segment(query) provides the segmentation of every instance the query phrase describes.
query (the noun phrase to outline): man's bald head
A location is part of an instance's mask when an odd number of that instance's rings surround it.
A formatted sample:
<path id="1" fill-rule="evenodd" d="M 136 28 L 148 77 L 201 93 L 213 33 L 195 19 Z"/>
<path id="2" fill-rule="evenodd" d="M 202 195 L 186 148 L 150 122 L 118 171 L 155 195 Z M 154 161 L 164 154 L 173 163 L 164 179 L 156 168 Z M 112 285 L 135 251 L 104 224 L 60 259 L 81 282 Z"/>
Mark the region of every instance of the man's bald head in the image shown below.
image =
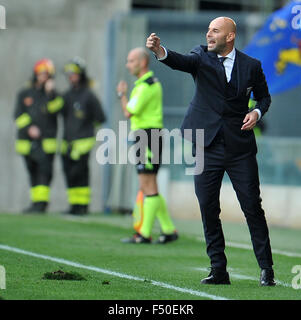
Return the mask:
<path id="1" fill-rule="evenodd" d="M 236 24 L 234 20 L 228 17 L 218 17 L 211 21 L 209 25 L 207 35 L 206 35 L 208 46 L 208 50 L 215 52 L 219 54 L 224 55 L 228 54 L 233 49 L 236 33 Z"/>
<path id="2" fill-rule="evenodd" d="M 129 52 L 126 65 L 131 74 L 132 74 L 138 77 L 141 73 L 145 73 L 148 69 L 148 67 L 150 59 L 149 54 L 146 48 L 140 47 L 138 47 L 133 49 Z"/>
<path id="3" fill-rule="evenodd" d="M 145 47 L 138 47 L 133 49 L 129 52 L 129 56 L 130 54 L 132 55 L 136 58 L 140 60 L 145 60 L 145 61 L 148 66 L 149 62 L 149 54 Z"/>
<path id="4" fill-rule="evenodd" d="M 232 32 L 236 33 L 236 23 L 232 18 L 226 17 L 218 17 L 211 21 L 211 23 L 216 22 L 220 24 L 226 28 L 228 32 Z"/>

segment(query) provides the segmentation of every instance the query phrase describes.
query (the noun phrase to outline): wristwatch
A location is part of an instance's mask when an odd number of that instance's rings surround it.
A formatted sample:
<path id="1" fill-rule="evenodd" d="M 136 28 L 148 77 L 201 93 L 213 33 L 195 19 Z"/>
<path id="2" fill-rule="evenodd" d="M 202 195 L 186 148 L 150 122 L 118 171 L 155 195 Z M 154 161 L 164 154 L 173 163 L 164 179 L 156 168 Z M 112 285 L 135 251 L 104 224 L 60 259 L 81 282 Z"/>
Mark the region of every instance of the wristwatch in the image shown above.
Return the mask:
<path id="1" fill-rule="evenodd" d="M 123 98 L 121 97 L 125 95 L 125 93 L 123 92 L 118 92 L 117 94 L 119 99 Z"/>

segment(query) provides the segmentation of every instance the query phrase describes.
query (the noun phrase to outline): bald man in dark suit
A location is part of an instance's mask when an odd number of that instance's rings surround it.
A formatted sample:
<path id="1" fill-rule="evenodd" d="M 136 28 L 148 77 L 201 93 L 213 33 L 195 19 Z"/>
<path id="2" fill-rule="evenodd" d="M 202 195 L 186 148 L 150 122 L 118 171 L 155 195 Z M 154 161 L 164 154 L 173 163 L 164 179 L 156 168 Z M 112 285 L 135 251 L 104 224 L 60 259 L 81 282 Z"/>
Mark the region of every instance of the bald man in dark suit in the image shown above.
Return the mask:
<path id="1" fill-rule="evenodd" d="M 200 283 L 205 284 L 230 284 L 229 275 L 226 268 L 227 260 L 224 252 L 225 242 L 221 222 L 219 216 L 221 211 L 219 199 L 222 180 L 225 172 L 229 175 L 249 228 L 254 251 L 258 264 L 261 269 L 260 280 L 260 286 L 275 286 L 272 256 L 268 228 L 261 204 L 258 169 L 256 157 L 257 149 L 253 129 L 257 122 L 267 111 L 271 103 L 271 99 L 260 61 L 246 55 L 235 48 L 236 24 L 230 17 L 219 17 L 210 22 L 206 37 L 208 45 L 195 47 L 189 54 L 181 54 L 165 48 L 160 45 L 160 38 L 153 32 L 147 39 L 146 46 L 156 55 L 157 59 L 173 69 L 183 71 L 191 74 L 195 83 L 195 93 L 186 114 L 180 130 L 192 129 L 194 137 L 192 141 L 195 148 L 200 147 L 195 138 L 195 129 L 204 129 L 204 169 L 202 173 L 194 176 L 196 194 L 199 202 L 203 223 L 208 255 L 211 262 L 211 273 Z M 252 91 L 257 104 L 254 109 L 250 111 L 247 105 Z"/>

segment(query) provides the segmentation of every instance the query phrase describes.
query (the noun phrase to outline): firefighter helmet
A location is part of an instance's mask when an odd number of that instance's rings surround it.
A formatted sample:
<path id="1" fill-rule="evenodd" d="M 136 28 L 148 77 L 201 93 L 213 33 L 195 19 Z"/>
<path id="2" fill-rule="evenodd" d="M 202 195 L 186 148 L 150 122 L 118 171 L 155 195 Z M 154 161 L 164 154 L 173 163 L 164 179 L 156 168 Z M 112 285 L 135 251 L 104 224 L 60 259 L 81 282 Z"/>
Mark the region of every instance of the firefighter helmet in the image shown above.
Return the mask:
<path id="1" fill-rule="evenodd" d="M 74 73 L 82 75 L 83 74 L 86 72 L 86 64 L 84 60 L 82 58 L 78 57 L 74 57 L 73 59 L 64 66 L 64 71 L 67 73 Z"/>
<path id="2" fill-rule="evenodd" d="M 37 74 L 43 72 L 48 72 L 49 75 L 52 76 L 55 74 L 55 68 L 53 63 L 52 60 L 45 58 L 40 60 L 39 60 L 35 63 L 34 68 L 34 74 Z"/>

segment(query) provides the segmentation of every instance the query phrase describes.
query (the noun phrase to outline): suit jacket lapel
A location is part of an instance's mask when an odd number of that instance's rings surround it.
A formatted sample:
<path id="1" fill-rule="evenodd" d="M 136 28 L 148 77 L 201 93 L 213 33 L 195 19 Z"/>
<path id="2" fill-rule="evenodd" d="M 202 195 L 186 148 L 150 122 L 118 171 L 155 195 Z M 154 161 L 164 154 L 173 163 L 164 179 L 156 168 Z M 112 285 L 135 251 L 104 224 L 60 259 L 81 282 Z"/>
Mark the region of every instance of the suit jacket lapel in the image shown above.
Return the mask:
<path id="1" fill-rule="evenodd" d="M 219 83 L 221 84 L 222 88 L 226 89 L 225 88 L 224 73 L 224 71 L 222 67 L 220 62 L 216 53 L 211 51 L 207 51 L 208 56 L 210 57 L 212 61 L 215 66 L 215 69 L 217 73 Z"/>
<path id="2" fill-rule="evenodd" d="M 232 97 L 231 96 L 228 100 L 236 99 L 240 94 L 242 83 L 241 85 L 241 81 L 244 77 L 243 72 L 245 72 L 244 68 L 243 67 L 243 59 L 241 54 L 236 48 L 236 54 L 232 72 L 234 72 L 236 66 L 236 72 L 237 84 L 236 95 Z M 232 75 L 231 73 L 231 77 L 232 79 Z"/>
<path id="3" fill-rule="evenodd" d="M 237 68 L 237 72 L 238 90 L 237 95 L 244 94 L 244 95 L 247 93 L 241 91 L 245 89 L 244 88 L 246 83 L 244 83 L 248 80 L 246 75 L 248 70 L 248 62 L 240 51 L 236 50 Z"/>

